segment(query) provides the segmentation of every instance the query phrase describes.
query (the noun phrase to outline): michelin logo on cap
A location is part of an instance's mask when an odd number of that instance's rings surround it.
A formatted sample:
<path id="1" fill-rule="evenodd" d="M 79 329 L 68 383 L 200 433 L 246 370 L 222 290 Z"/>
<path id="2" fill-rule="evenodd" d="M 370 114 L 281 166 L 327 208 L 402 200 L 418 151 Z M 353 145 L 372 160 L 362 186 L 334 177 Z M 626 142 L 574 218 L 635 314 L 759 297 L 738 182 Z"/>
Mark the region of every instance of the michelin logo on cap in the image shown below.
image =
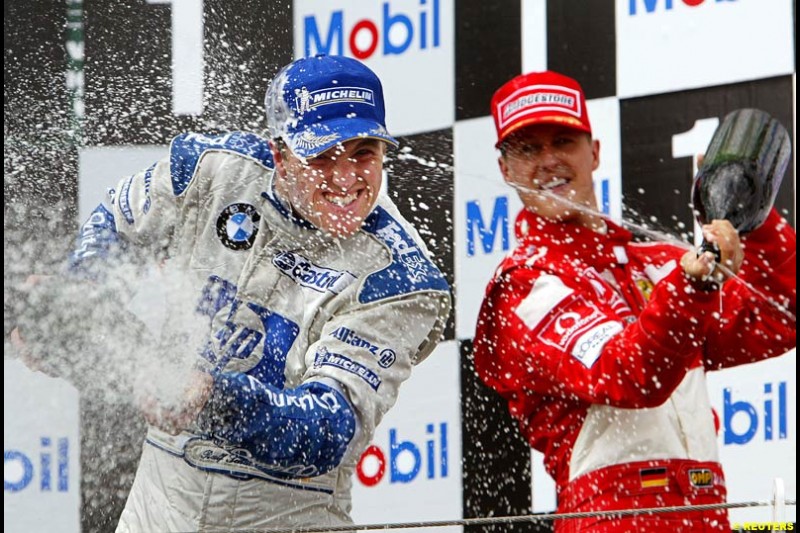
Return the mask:
<path id="1" fill-rule="evenodd" d="M 374 94 L 372 90 L 359 87 L 331 87 L 310 91 L 305 86 L 300 89 L 295 89 L 295 105 L 300 115 L 313 109 L 327 104 L 348 102 L 366 104 L 374 106 Z"/>

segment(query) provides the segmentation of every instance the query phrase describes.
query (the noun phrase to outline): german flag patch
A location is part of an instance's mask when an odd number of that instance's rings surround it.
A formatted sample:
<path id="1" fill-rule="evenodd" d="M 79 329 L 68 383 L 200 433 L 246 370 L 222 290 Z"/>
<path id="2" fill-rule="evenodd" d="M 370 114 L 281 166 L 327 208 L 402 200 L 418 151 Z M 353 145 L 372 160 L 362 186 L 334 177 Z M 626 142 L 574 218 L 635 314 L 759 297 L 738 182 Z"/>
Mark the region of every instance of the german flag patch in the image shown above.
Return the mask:
<path id="1" fill-rule="evenodd" d="M 669 478 L 667 474 L 667 469 L 663 467 L 657 468 L 640 469 L 640 475 L 641 487 L 644 488 L 663 487 L 667 486 L 669 482 Z"/>

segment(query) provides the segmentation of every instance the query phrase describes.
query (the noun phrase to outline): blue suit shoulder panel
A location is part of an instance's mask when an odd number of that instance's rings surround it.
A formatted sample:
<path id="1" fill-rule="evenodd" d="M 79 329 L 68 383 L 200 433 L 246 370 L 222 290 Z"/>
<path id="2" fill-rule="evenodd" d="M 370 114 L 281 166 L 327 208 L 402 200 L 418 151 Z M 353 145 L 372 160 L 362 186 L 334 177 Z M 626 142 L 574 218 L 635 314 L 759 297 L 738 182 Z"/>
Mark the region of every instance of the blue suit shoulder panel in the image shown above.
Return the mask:
<path id="1" fill-rule="evenodd" d="M 428 257 L 422 247 L 410 233 L 404 228 L 403 223 L 396 219 L 385 209 L 379 206 L 367 218 L 363 226 L 364 231 L 374 236 L 387 245 L 392 254 L 392 262 L 383 269 L 368 276 L 359 294 L 359 302 L 368 303 L 390 297 L 422 291 L 449 291 L 449 286 L 442 273 Z"/>
<path id="2" fill-rule="evenodd" d="M 193 178 L 197 165 L 202 155 L 208 151 L 217 150 L 223 150 L 232 151 L 254 159 L 269 169 L 273 169 L 274 165 L 269 145 L 267 140 L 255 134 L 247 132 L 235 131 L 226 134 L 211 136 L 195 133 L 186 133 L 176 136 L 171 143 L 170 152 L 170 169 L 173 192 L 177 197 L 184 192 Z"/>

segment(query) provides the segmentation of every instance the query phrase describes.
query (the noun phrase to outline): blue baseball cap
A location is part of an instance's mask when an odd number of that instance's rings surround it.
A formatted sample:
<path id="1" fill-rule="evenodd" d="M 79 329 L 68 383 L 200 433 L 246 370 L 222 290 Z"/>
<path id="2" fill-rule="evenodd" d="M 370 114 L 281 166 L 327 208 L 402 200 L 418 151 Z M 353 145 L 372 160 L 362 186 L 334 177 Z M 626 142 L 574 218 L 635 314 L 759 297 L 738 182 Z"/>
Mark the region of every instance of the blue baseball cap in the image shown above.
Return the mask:
<path id="1" fill-rule="evenodd" d="M 340 143 L 359 138 L 371 138 L 384 141 L 396 147 L 398 143 L 386 130 L 383 92 L 381 82 L 375 73 L 362 63 L 354 59 L 342 56 L 318 55 L 296 60 L 285 67 L 275 76 L 267 92 L 265 101 L 270 137 L 282 139 L 296 156 L 303 158 L 312 158 Z"/>

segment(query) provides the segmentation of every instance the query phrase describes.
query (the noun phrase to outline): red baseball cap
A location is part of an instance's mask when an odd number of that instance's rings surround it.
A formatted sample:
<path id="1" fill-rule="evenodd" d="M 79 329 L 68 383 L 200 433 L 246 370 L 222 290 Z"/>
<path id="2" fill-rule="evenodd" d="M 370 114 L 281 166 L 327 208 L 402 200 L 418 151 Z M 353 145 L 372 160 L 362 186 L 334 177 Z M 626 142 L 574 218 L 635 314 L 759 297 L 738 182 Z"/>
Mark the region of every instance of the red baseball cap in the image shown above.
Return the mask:
<path id="1" fill-rule="evenodd" d="M 559 124 L 590 133 L 591 129 L 583 90 L 577 81 L 567 76 L 551 71 L 544 71 L 519 75 L 506 83 L 495 92 L 491 101 L 491 109 L 497 132 L 497 146 L 510 134 L 523 127 L 534 124 Z"/>

